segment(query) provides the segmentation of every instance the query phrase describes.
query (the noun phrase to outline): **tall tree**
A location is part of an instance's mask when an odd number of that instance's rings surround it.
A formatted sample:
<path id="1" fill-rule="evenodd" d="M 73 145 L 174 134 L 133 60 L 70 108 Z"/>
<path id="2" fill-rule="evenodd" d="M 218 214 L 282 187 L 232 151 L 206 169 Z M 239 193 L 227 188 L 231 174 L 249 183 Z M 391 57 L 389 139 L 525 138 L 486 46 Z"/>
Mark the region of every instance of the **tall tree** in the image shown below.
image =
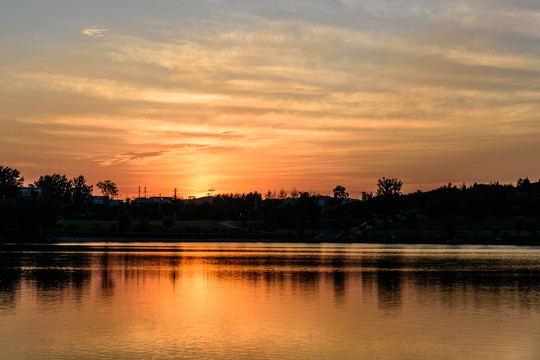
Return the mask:
<path id="1" fill-rule="evenodd" d="M 524 192 L 526 193 L 530 192 L 531 188 L 531 183 L 528 177 L 524 178 L 526 179 L 519 178 L 516 185 L 516 189 L 520 192 Z"/>
<path id="2" fill-rule="evenodd" d="M 51 175 L 42 175 L 38 180 L 34 182 L 34 186 L 40 188 L 42 192 L 43 196 L 49 197 L 51 199 L 57 201 L 61 201 L 66 200 L 71 198 L 72 182 L 66 176 L 55 173 Z"/>
<path id="3" fill-rule="evenodd" d="M 333 189 L 334 198 L 337 199 L 347 199 L 349 196 L 349 194 L 350 193 L 346 192 L 346 188 L 340 185 L 337 186 L 337 187 Z"/>
<path id="4" fill-rule="evenodd" d="M 93 185 L 86 185 L 86 180 L 83 175 L 79 175 L 71 180 L 72 186 L 72 194 L 74 202 L 78 204 L 83 202 L 89 199 L 92 195 Z"/>
<path id="5" fill-rule="evenodd" d="M 267 200 L 270 199 L 274 199 L 276 198 L 276 194 L 275 189 L 273 193 L 270 189 L 269 189 L 265 195 L 265 197 Z"/>
<path id="6" fill-rule="evenodd" d="M 383 177 L 382 179 L 378 179 L 377 189 L 376 194 L 377 196 L 388 197 L 399 195 L 401 194 L 402 185 L 403 185 L 402 181 L 396 178 L 387 178 Z"/>
<path id="7" fill-rule="evenodd" d="M 110 180 L 103 180 L 105 181 L 100 181 L 97 183 L 97 187 L 99 188 L 101 192 L 104 196 L 108 196 L 110 198 L 114 198 L 118 196 L 118 189 L 116 183 Z"/>
<path id="8" fill-rule="evenodd" d="M 370 192 L 362 191 L 362 201 L 368 201 L 372 199 L 373 199 L 373 192 Z"/>
<path id="9" fill-rule="evenodd" d="M 19 170 L 5 166 L 0 165 L 0 197 L 2 198 L 16 195 L 20 190 L 24 182 L 24 178 L 20 174 Z"/>

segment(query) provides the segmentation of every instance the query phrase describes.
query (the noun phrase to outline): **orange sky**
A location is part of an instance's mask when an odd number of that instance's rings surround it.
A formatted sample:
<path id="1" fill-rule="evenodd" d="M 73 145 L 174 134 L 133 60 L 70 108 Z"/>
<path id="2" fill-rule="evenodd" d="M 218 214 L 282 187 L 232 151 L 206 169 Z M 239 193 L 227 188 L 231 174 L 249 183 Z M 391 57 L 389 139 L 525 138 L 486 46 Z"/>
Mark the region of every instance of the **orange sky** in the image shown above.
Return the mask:
<path id="1" fill-rule="evenodd" d="M 97 2 L 71 8 L 66 0 L 55 0 L 44 4 L 36 0 L 2 6 L 0 45 L 0 164 L 20 169 L 29 183 L 44 174 L 58 172 L 72 177 L 82 174 L 92 183 L 105 179 L 116 181 L 124 197 L 137 193 L 137 186 L 147 186 L 149 195 L 171 196 L 175 187 L 181 196 L 204 195 L 210 187 L 218 193 L 300 189 L 328 195 L 337 184 L 345 186 L 354 198 L 364 191 L 373 191 L 381 176 L 403 178 L 405 191 L 426 190 L 450 182 L 515 182 L 520 177 L 540 178 L 537 156 L 540 152 L 540 56 L 538 52 L 540 5 L 533 1 L 517 4 L 500 1 L 461 2 L 449 1 L 398 3 L 390 1 L 298 1 L 294 7 L 277 0 L 266 5 L 243 1 L 190 3 L 159 0 L 153 6 L 120 1 L 113 4 Z"/>

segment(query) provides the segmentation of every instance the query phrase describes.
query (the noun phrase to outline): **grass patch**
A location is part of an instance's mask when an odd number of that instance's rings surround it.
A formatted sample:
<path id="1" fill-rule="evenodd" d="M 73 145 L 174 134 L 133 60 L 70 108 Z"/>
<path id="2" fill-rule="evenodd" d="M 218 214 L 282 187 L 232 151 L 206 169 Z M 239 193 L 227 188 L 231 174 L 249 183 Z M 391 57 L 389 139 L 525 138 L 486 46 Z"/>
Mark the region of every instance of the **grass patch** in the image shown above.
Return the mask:
<path id="1" fill-rule="evenodd" d="M 249 229 L 258 230 L 262 230 L 260 231 L 266 230 L 264 221 L 262 220 L 249 220 L 245 222 L 245 227 Z M 242 221 L 230 221 L 231 225 L 238 227 L 244 227 L 244 225 Z"/>
<path id="2" fill-rule="evenodd" d="M 118 233 L 118 222 L 113 220 L 59 220 L 56 224 L 53 234 L 58 236 L 77 235 L 94 235 Z M 176 220 L 166 233 L 223 233 L 230 229 L 220 224 L 220 221 L 208 220 Z M 165 231 L 161 220 L 149 220 L 145 226 L 143 232 L 154 233 L 164 233 Z M 125 232 L 137 232 L 143 229 L 140 225 L 143 222 L 133 220 L 129 229 Z"/>

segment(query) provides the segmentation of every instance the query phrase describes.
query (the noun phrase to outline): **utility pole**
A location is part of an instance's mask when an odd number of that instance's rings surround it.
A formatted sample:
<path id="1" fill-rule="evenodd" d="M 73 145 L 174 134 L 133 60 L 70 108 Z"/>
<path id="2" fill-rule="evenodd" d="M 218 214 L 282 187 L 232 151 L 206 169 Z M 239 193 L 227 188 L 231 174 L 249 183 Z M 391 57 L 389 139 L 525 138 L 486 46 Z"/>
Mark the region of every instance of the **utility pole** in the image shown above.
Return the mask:
<path id="1" fill-rule="evenodd" d="M 211 206 L 213 202 L 213 193 L 215 190 L 216 189 L 212 188 L 208 190 L 209 192 L 211 202 Z"/>

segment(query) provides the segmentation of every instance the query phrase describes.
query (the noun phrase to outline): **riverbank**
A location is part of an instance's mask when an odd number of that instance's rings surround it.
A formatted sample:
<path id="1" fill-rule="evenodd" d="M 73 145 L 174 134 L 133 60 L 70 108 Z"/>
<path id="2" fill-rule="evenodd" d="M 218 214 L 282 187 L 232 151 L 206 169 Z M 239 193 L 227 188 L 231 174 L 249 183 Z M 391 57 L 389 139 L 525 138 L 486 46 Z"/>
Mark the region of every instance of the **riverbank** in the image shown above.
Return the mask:
<path id="1" fill-rule="evenodd" d="M 23 238 L 1 239 L 0 244 L 49 244 L 82 243 L 181 243 L 185 242 L 212 243 L 285 243 L 342 244 L 393 244 L 416 245 L 497 245 L 540 246 L 540 238 L 529 236 L 509 236 L 499 237 L 487 236 L 481 233 L 473 233 L 469 236 L 461 237 L 452 237 L 435 234 L 427 235 L 404 231 L 400 232 L 377 231 L 353 236 L 347 234 L 331 232 L 325 232 L 297 234 L 241 233 L 237 234 L 203 234 L 175 234 L 171 233 L 163 234 L 156 233 L 140 234 L 119 234 L 79 236 L 47 236 L 43 238 Z"/>

